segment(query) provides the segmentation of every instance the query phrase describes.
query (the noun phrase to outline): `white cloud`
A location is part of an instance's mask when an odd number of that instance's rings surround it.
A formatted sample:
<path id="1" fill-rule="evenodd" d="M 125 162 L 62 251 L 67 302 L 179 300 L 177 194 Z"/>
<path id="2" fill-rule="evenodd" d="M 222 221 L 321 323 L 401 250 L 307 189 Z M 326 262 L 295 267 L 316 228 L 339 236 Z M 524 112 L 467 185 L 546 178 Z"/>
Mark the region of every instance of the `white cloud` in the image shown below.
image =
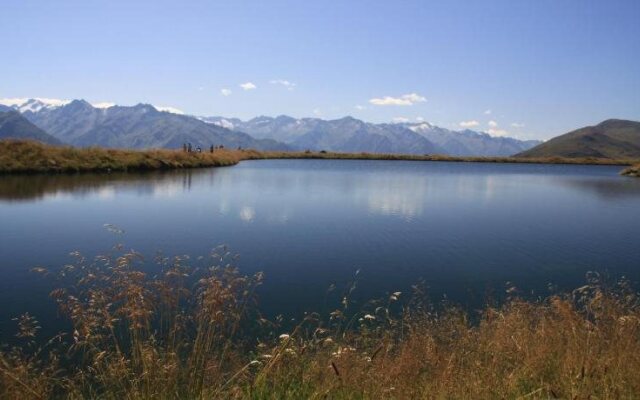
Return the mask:
<path id="1" fill-rule="evenodd" d="M 231 90 L 226 88 L 222 88 L 220 91 L 220 93 L 224 96 L 228 96 L 232 94 L 232 92 Z"/>
<path id="2" fill-rule="evenodd" d="M 316 116 L 321 116 L 323 115 L 322 111 L 318 108 L 317 108 L 313 110 L 313 114 Z"/>
<path id="3" fill-rule="evenodd" d="M 409 122 L 409 119 L 404 117 L 395 117 L 391 120 L 395 123 L 404 123 Z"/>
<path id="4" fill-rule="evenodd" d="M 498 124 L 496 121 L 492 120 L 491 119 L 488 123 L 488 124 L 491 128 L 495 128 L 499 125 Z"/>
<path id="5" fill-rule="evenodd" d="M 281 79 L 274 79 L 269 81 L 270 84 L 279 85 L 286 87 L 289 90 L 293 90 L 293 89 L 296 85 L 296 84 L 287 80 Z"/>
<path id="6" fill-rule="evenodd" d="M 424 122 L 425 120 L 425 118 L 420 116 L 419 116 L 415 118 L 417 122 Z"/>
<path id="7" fill-rule="evenodd" d="M 492 114 L 492 110 L 490 109 L 488 109 L 483 112 L 485 113 L 483 114 L 488 115 Z"/>
<path id="8" fill-rule="evenodd" d="M 257 88 L 257 86 L 251 82 L 246 82 L 239 85 L 242 89 L 246 91 L 251 90 L 253 90 Z"/>
<path id="9" fill-rule="evenodd" d="M 498 137 L 503 136 L 507 136 L 508 134 L 509 133 L 505 130 L 499 129 L 492 129 L 494 128 L 490 129 L 487 132 L 489 135 Z"/>
<path id="10" fill-rule="evenodd" d="M 96 103 L 91 103 L 92 106 L 96 108 L 105 109 L 115 106 L 116 104 L 112 102 L 100 102 Z"/>
<path id="11" fill-rule="evenodd" d="M 425 102 L 426 98 L 422 96 L 415 93 L 411 93 L 396 97 L 386 96 L 382 98 L 373 98 L 369 100 L 369 103 L 380 106 L 394 105 L 395 106 L 410 106 L 420 102 Z"/>
<path id="12" fill-rule="evenodd" d="M 196 89 L 199 91 L 203 91 L 205 88 L 202 86 L 200 86 Z"/>
<path id="13" fill-rule="evenodd" d="M 357 105 L 356 104 L 355 109 L 360 110 L 365 110 L 366 108 L 366 107 L 361 105 Z"/>
<path id="14" fill-rule="evenodd" d="M 525 127 L 525 124 L 524 123 L 520 123 L 514 122 L 510 124 L 512 125 L 511 126 L 515 128 L 521 128 Z"/>
<path id="15" fill-rule="evenodd" d="M 460 126 L 464 128 L 470 128 L 477 127 L 479 124 L 479 122 L 475 120 L 471 120 L 469 121 L 463 121 L 459 123 L 459 127 Z"/>
<path id="16" fill-rule="evenodd" d="M 185 113 L 181 110 L 173 107 L 167 106 L 154 106 L 158 111 L 165 112 L 181 115 Z"/>

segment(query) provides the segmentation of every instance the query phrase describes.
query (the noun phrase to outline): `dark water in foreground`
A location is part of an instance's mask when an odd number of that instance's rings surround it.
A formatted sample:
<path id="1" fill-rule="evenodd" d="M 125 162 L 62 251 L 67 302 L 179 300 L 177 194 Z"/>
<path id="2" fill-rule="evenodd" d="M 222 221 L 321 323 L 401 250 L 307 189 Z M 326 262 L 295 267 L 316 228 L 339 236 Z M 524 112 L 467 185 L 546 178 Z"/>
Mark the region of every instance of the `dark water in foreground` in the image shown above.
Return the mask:
<path id="1" fill-rule="evenodd" d="M 360 269 L 358 295 L 365 299 L 396 290 L 405 291 L 422 277 L 435 297 L 444 295 L 468 306 L 481 305 L 490 291 L 503 291 L 507 280 L 524 290 L 544 294 L 549 283 L 565 289 L 581 285 L 588 270 L 604 271 L 615 278 L 624 275 L 637 282 L 640 277 L 640 179 L 617 176 L 621 167 L 382 161 L 273 160 L 244 162 L 231 168 L 139 174 L 0 177 L 0 338 L 14 330 L 10 318 L 29 309 L 48 324 L 56 325 L 53 303 L 47 297 L 49 282 L 28 272 L 35 264 L 53 268 L 70 262 L 68 253 L 74 249 L 91 256 L 106 252 L 116 241 L 152 257 L 157 249 L 167 254 L 203 255 L 222 242 L 241 255 L 239 266 L 244 272 L 264 271 L 267 279 L 260 292 L 262 309 L 269 313 L 296 313 L 323 308 L 326 290 L 333 283 L 342 286 Z M 110 222 L 126 231 L 118 238 L 102 226 Z"/>

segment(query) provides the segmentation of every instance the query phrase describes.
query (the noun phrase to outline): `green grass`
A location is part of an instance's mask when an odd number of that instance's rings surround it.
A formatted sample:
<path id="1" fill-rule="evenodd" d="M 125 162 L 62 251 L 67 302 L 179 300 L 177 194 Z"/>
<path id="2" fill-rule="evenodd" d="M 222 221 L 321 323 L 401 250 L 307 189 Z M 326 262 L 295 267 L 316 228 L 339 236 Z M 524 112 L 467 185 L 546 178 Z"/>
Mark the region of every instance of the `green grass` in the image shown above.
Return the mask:
<path id="1" fill-rule="evenodd" d="M 638 295 L 625 281 L 608 288 L 592 274 L 584 287 L 538 300 L 520 299 L 510 287 L 507 300 L 499 306 L 486 306 L 473 316 L 450 304 L 434 306 L 428 302 L 418 285 L 412 293 L 394 293 L 357 307 L 348 299 L 354 285 L 334 293 L 341 306 L 326 315 L 308 314 L 295 326 L 284 327 L 279 320 L 269 321 L 260 316 L 255 290 L 263 275 L 245 276 L 228 264 L 233 258 L 225 248 L 217 248 L 208 260 L 158 256 L 159 271 L 149 276 L 139 269 L 143 256 L 132 251 L 88 258 L 73 252 L 76 261 L 55 272 L 36 269 L 48 281 L 56 281 L 60 288 L 50 294 L 72 326 L 67 332 L 45 343 L 39 336 L 39 323 L 28 313 L 18 319 L 17 346 L 0 348 L 0 399 L 100 398 L 109 399 L 435 399 L 618 399 L 637 398 L 640 388 L 640 304 Z"/>
<path id="2" fill-rule="evenodd" d="M 365 153 L 306 152 L 286 152 L 220 149 L 214 152 L 188 153 L 178 150 L 157 149 L 153 150 L 129 150 L 96 148 L 80 148 L 44 145 L 36 142 L 7 140 L 0 142 L 0 173 L 78 172 L 137 171 L 146 170 L 196 168 L 235 165 L 242 160 L 265 159 L 334 159 L 357 160 L 392 160 L 508 163 L 623 165 L 633 165 L 639 160 L 617 160 L 597 158 L 562 158 L 558 157 L 538 158 L 492 157 L 457 157 L 441 155 L 412 155 Z"/>

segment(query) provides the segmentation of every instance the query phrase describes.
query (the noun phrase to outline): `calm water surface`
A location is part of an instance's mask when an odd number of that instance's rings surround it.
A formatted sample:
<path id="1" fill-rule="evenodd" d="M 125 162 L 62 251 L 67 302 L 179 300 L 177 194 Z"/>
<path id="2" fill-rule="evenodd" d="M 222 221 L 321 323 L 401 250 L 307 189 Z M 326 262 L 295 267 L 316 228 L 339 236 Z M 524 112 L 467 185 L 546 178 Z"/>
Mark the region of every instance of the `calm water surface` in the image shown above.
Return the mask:
<path id="1" fill-rule="evenodd" d="M 9 319 L 28 309 L 50 325 L 56 324 L 53 306 L 47 296 L 50 283 L 27 272 L 34 266 L 58 267 L 70 261 L 68 253 L 74 249 L 90 256 L 106 252 L 116 241 L 152 257 L 154 253 L 206 255 L 213 246 L 224 243 L 241 255 L 239 266 L 244 272 L 265 271 L 266 281 L 260 292 L 262 308 L 269 314 L 294 314 L 322 308 L 329 284 L 345 285 L 360 268 L 358 294 L 363 299 L 398 290 L 405 291 L 422 277 L 435 297 L 445 295 L 469 307 L 481 304 L 492 291 L 502 291 L 507 280 L 526 292 L 545 293 L 548 283 L 564 288 L 583 284 L 586 271 L 599 270 L 615 278 L 624 275 L 637 282 L 640 278 L 640 180 L 618 176 L 621 167 L 382 161 L 269 160 L 245 162 L 229 168 L 144 174 L 0 177 L 0 337 L 15 329 Z M 108 222 L 126 231 L 117 238 L 103 227 Z"/>

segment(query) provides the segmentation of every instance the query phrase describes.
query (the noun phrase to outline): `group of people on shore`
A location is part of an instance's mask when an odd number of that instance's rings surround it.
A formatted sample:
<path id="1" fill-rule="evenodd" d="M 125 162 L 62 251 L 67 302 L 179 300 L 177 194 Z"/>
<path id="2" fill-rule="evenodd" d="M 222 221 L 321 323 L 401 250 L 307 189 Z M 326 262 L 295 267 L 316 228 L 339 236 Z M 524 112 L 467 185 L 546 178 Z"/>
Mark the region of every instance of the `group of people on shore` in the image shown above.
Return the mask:
<path id="1" fill-rule="evenodd" d="M 186 152 L 190 152 L 188 153 L 194 152 L 201 153 L 203 149 L 199 146 L 197 146 L 194 151 L 191 143 L 184 143 L 183 146 L 183 151 Z M 211 145 L 209 149 L 210 153 L 213 153 L 215 150 L 220 149 L 224 149 L 224 145 L 221 145 L 217 146 Z"/>

